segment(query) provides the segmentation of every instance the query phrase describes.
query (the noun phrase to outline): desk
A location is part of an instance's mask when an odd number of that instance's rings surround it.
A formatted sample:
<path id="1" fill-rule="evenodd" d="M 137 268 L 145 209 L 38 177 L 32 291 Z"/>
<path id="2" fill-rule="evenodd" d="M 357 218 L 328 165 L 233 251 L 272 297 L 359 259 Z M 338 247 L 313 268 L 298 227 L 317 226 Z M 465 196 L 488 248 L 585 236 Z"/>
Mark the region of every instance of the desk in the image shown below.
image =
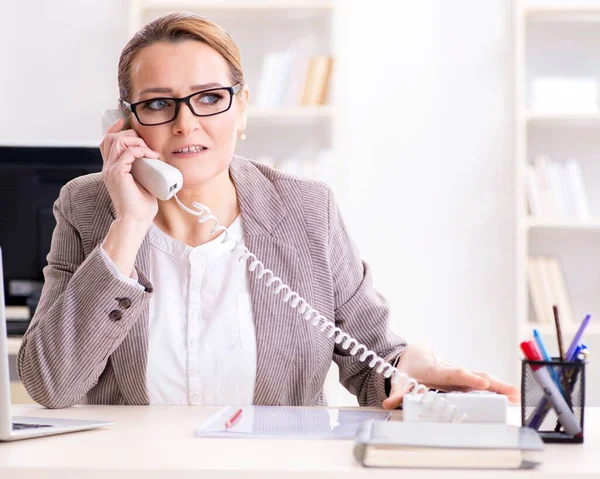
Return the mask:
<path id="1" fill-rule="evenodd" d="M 12 414 L 45 417 L 108 420 L 116 422 L 111 428 L 27 440 L 11 443 L 0 443 L 0 478 L 5 479 L 70 479 L 109 478 L 114 479 L 195 478 L 292 478 L 315 479 L 335 477 L 347 479 L 360 478 L 377 479 L 381 478 L 474 479 L 488 478 L 507 479 L 518 477 L 537 478 L 554 478 L 600 477 L 600 408 L 586 409 L 586 443 L 582 445 L 545 445 L 544 462 L 536 471 L 477 471 L 459 470 L 449 471 L 429 470 L 367 469 L 357 464 L 352 456 L 353 441 L 296 440 L 201 439 L 193 437 L 193 428 L 219 408 L 209 407 L 80 406 L 62 410 L 46 410 L 36 406 L 14 406 Z M 518 423 L 519 408 L 511 408 L 511 423 Z"/>

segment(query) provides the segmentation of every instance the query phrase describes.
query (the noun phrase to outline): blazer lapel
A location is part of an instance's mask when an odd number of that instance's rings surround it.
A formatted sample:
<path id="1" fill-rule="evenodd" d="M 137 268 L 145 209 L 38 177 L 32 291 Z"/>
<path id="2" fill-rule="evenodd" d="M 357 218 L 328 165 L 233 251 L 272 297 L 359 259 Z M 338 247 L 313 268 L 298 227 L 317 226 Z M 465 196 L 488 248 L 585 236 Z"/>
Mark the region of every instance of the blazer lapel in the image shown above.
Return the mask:
<path id="1" fill-rule="evenodd" d="M 230 169 L 231 176 L 236 187 L 244 231 L 244 242 L 249 251 L 288 286 L 297 292 L 298 286 L 298 252 L 294 245 L 274 235 L 275 228 L 284 220 L 285 212 L 281 198 L 271 182 L 250 161 L 234 156 Z M 283 303 L 285 290 L 275 296 L 273 292 L 278 283 L 266 288 L 265 282 L 270 276 L 266 275 L 261 279 L 257 278 L 258 269 L 247 273 L 251 295 L 257 345 L 257 367 L 254 397 L 254 404 L 276 405 L 281 404 L 289 377 L 289 373 L 295 358 L 298 324 L 301 318 L 297 310 L 290 308 L 289 303 Z"/>

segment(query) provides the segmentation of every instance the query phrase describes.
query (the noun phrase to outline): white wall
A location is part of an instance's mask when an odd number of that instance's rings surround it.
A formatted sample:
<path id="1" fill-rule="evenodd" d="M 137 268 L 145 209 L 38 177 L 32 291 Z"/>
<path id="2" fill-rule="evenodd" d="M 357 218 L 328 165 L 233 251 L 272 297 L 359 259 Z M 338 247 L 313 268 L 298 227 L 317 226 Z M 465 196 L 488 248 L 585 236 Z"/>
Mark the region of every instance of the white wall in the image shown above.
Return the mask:
<path id="1" fill-rule="evenodd" d="M 513 330 L 514 300 L 514 225 L 511 105 L 512 72 L 510 2 L 503 0 L 390 0 L 340 1 L 336 95 L 340 105 L 339 145 L 348 167 L 350 194 L 343 202 L 343 213 L 366 260 L 373 266 L 377 288 L 391 301 L 395 329 L 413 342 L 428 342 L 464 365 L 508 377 L 507 363 L 518 353 Z M 127 39 L 127 7 L 121 0 L 31 0 L 0 6 L 4 20 L 0 35 L 3 61 L 0 82 L 4 115 L 0 115 L 0 143 L 99 140 L 99 112 L 117 99 L 116 66 L 119 54 Z M 44 106 L 48 114 L 32 114 L 32 106 Z"/>
<path id="2" fill-rule="evenodd" d="M 119 55 L 128 38 L 127 23 L 127 3 L 120 0 L 8 0 L 0 4 L 0 16 L 3 20 L 0 32 L 0 56 L 3 60 L 0 66 L 0 85 L 3 93 L 0 101 L 4 114 L 0 115 L 0 143 L 29 143 L 80 142 L 98 144 L 100 137 L 100 116 L 103 109 L 116 106 L 118 95 L 116 76 Z"/>
<path id="3" fill-rule="evenodd" d="M 514 334 L 514 182 L 512 130 L 512 61 L 511 4 L 505 0 L 370 1 L 363 9 L 346 7 L 339 31 L 343 40 L 338 75 L 345 79 L 340 97 L 343 108 L 345 138 L 340 146 L 347 154 L 351 193 L 345 209 L 348 222 L 366 260 L 374 267 L 376 286 L 391 302 L 395 329 L 412 341 L 426 341 L 466 366 L 486 370 L 505 378 L 518 379 L 506 365 L 518 355 Z"/>

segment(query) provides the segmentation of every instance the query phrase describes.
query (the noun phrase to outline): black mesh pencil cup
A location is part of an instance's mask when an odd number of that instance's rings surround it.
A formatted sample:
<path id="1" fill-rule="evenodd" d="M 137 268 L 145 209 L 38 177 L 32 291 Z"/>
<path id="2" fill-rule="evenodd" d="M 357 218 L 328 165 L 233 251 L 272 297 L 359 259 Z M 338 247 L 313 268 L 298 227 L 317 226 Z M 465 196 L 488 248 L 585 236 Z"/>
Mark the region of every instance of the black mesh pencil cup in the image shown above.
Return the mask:
<path id="1" fill-rule="evenodd" d="M 553 443 L 582 443 L 584 438 L 585 374 L 585 362 L 567 362 L 553 357 L 552 361 L 540 361 L 522 360 L 521 383 L 521 416 L 522 426 L 530 427 L 536 430 L 544 442 Z M 554 386 L 550 388 L 555 392 L 559 392 L 565 400 L 571 414 L 571 424 L 578 424 L 581 431 L 579 434 L 573 434 L 565 430 L 564 424 L 560 420 L 545 391 L 544 381 L 540 379 L 539 369 L 543 368 L 548 372 Z"/>

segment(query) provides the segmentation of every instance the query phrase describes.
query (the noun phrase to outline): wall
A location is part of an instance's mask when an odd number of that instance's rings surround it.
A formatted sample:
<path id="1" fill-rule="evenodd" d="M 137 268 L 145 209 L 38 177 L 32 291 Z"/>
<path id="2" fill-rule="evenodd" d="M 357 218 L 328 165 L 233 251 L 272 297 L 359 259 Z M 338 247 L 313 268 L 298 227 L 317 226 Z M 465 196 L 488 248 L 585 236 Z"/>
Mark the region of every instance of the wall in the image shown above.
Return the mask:
<path id="1" fill-rule="evenodd" d="M 374 268 L 376 286 L 391 302 L 395 329 L 413 342 L 427 342 L 465 366 L 489 372 L 514 381 L 519 377 L 506 366 L 518 353 L 514 329 L 514 181 L 512 123 L 512 61 L 511 4 L 505 0 L 395 1 L 371 0 L 366 8 L 351 8 L 346 2 L 340 25 L 341 44 L 338 73 L 345 81 L 339 96 L 343 106 L 340 149 L 347 154 L 350 194 L 345 205 L 346 218 L 365 258 Z"/>
<path id="2" fill-rule="evenodd" d="M 115 106 L 118 95 L 116 76 L 118 57 L 128 37 L 126 2 L 118 0 L 29 0 L 25 1 L 9 0 L 0 6 L 3 27 L 0 32 L 0 40 L 2 60 L 0 83 L 3 93 L 2 104 L 5 115 L 0 115 L 0 143 L 87 143 L 98 144 L 100 139 L 100 116 L 103 109 Z"/>

